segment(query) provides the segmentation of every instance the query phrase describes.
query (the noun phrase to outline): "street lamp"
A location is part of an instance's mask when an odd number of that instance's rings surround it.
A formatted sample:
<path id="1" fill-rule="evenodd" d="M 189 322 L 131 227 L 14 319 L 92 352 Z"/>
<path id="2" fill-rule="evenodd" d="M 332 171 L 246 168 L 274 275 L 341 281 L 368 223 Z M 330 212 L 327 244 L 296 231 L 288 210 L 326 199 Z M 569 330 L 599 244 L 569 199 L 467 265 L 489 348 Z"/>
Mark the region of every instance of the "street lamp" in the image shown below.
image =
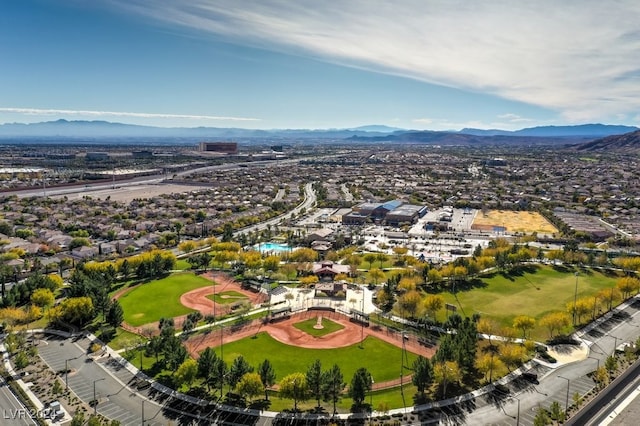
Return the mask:
<path id="1" fill-rule="evenodd" d="M 576 276 L 575 285 L 574 296 L 573 315 L 573 324 L 575 328 L 576 323 L 577 299 L 578 279 L 578 272 L 575 272 L 575 278 Z"/>
<path id="2" fill-rule="evenodd" d="M 76 358 L 72 358 L 68 359 L 65 359 L 65 390 L 68 390 L 68 373 L 69 369 L 68 368 L 68 361 L 74 360 Z"/>
<path id="3" fill-rule="evenodd" d="M 145 422 L 144 415 L 144 407 L 145 401 L 143 396 L 142 403 L 142 413 L 141 411 L 142 417 L 142 426 L 144 426 Z"/>
<path id="4" fill-rule="evenodd" d="M 517 400 L 517 411 L 516 422 L 516 426 L 519 426 L 520 410 L 520 399 L 514 396 L 512 396 L 512 398 Z"/>
<path id="5" fill-rule="evenodd" d="M 568 414 L 568 405 L 569 397 L 570 383 L 570 379 L 567 378 L 559 375 L 556 377 L 561 378 L 567 380 L 567 387 L 565 405 L 565 421 Z"/>
<path id="6" fill-rule="evenodd" d="M 613 335 L 609 334 L 609 336 L 614 338 L 614 344 L 612 354 L 612 356 L 615 356 L 615 354 L 617 347 L 617 343 L 618 339 L 622 340 L 624 340 Z"/>
<path id="7" fill-rule="evenodd" d="M 588 357 L 589 359 L 593 359 L 597 361 L 597 367 L 596 371 L 600 370 L 599 369 L 600 363 L 600 359 L 595 357 L 589 356 Z"/>
<path id="8" fill-rule="evenodd" d="M 99 378 L 101 379 L 94 380 L 93 383 L 93 394 L 94 412 L 94 416 L 97 415 L 97 405 L 98 403 L 96 397 L 96 384 L 97 382 L 105 380 L 105 378 Z"/>

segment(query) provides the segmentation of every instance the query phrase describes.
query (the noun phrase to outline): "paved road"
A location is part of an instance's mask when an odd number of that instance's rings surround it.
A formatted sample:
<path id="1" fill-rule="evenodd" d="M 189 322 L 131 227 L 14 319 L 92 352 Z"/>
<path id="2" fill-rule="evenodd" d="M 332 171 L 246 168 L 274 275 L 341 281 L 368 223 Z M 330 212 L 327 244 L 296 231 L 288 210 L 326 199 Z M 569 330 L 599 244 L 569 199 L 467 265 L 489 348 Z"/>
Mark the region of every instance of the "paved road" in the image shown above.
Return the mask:
<path id="1" fill-rule="evenodd" d="M 0 424 L 4 426 L 13 426 L 36 425 L 35 421 L 30 418 L 28 410 L 24 406 L 13 394 L 9 388 L 8 384 L 4 380 L 0 378 Z"/>
<path id="2" fill-rule="evenodd" d="M 316 201 L 316 195 L 311 182 L 305 185 L 305 197 L 302 203 L 289 212 L 282 215 L 258 224 L 253 225 L 234 232 L 234 236 L 236 236 L 266 229 L 271 226 L 277 225 L 284 220 L 284 219 L 293 215 L 298 215 L 303 209 L 308 212 L 311 207 L 315 205 Z"/>

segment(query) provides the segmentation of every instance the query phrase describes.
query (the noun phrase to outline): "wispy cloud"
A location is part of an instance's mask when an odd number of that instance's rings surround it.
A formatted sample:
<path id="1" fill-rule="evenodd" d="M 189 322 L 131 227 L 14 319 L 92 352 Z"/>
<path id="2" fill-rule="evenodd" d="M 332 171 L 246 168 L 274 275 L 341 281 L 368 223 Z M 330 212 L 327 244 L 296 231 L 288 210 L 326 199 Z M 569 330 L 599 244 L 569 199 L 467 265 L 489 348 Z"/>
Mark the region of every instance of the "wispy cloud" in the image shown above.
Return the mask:
<path id="1" fill-rule="evenodd" d="M 345 65 L 498 96 L 560 111 L 568 120 L 577 121 L 635 113 L 640 107 L 640 2 L 633 0 L 606 2 L 599 0 L 536 0 L 528 2 L 504 0 L 473 1 L 469 0 L 402 0 L 391 2 L 364 0 L 348 0 L 336 2 L 265 0 L 190 0 L 113 0 L 121 9 L 189 28 L 229 37 L 236 42 L 307 56 Z"/>
<path id="2" fill-rule="evenodd" d="M 499 119 L 506 120 L 511 123 L 523 123 L 539 121 L 532 119 L 523 117 L 517 114 L 511 113 L 505 113 L 507 114 L 502 114 L 497 116 Z"/>
<path id="3" fill-rule="evenodd" d="M 83 110 L 47 109 L 25 108 L 0 107 L 0 112 L 5 113 L 12 113 L 26 115 L 38 115 L 43 116 L 54 115 L 77 116 L 100 118 L 113 117 L 124 117 L 160 119 L 179 119 L 202 120 L 233 121 L 261 121 L 257 118 L 234 117 L 199 115 L 169 114 L 159 113 L 152 113 L 105 111 Z"/>

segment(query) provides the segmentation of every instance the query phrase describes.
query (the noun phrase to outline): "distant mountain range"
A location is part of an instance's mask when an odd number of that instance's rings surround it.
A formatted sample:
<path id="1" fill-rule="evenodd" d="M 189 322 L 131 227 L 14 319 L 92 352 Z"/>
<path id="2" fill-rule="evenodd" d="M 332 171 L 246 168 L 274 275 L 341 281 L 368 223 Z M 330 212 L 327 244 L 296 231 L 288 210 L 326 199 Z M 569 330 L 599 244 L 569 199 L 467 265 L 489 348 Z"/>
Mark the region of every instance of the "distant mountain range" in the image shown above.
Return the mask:
<path id="1" fill-rule="evenodd" d="M 590 124 L 567 126 L 542 126 L 522 129 L 515 131 L 493 130 L 471 129 L 462 129 L 459 133 L 481 136 L 516 136 L 539 137 L 566 137 L 570 138 L 581 137 L 602 137 L 612 135 L 617 135 L 635 131 L 638 127 L 618 125 Z"/>
<path id="2" fill-rule="evenodd" d="M 380 125 L 370 125 L 347 129 L 290 129 L 260 130 L 236 128 L 198 127 L 191 128 L 183 127 L 170 128 L 135 125 L 102 121 L 71 121 L 61 120 L 28 124 L 18 123 L 9 123 L 0 125 L 0 139 L 4 141 L 23 142 L 69 141 L 92 141 L 104 143 L 133 140 L 163 141 L 167 143 L 191 143 L 207 140 L 233 140 L 240 141 L 259 140 L 277 143 L 299 140 L 347 140 L 354 143 L 361 142 L 395 142 L 452 145 L 505 144 L 573 144 L 607 136 L 623 134 L 639 130 L 637 127 L 599 124 L 590 124 L 574 126 L 547 126 L 527 128 L 515 131 L 471 129 L 464 129 L 458 132 L 452 131 L 424 131 L 408 130 Z"/>

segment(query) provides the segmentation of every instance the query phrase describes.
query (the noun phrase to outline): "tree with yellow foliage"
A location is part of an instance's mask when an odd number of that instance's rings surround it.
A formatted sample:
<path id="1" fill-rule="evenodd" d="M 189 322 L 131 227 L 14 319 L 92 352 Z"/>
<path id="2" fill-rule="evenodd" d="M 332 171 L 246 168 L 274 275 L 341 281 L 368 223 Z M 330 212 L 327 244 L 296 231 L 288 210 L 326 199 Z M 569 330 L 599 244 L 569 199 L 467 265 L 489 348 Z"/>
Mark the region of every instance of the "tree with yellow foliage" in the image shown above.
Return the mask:
<path id="1" fill-rule="evenodd" d="M 571 322 L 569 315 L 565 312 L 551 312 L 540 319 L 539 324 L 544 327 L 548 329 L 551 338 L 553 338 L 554 332 L 559 331 L 568 326 Z"/>

